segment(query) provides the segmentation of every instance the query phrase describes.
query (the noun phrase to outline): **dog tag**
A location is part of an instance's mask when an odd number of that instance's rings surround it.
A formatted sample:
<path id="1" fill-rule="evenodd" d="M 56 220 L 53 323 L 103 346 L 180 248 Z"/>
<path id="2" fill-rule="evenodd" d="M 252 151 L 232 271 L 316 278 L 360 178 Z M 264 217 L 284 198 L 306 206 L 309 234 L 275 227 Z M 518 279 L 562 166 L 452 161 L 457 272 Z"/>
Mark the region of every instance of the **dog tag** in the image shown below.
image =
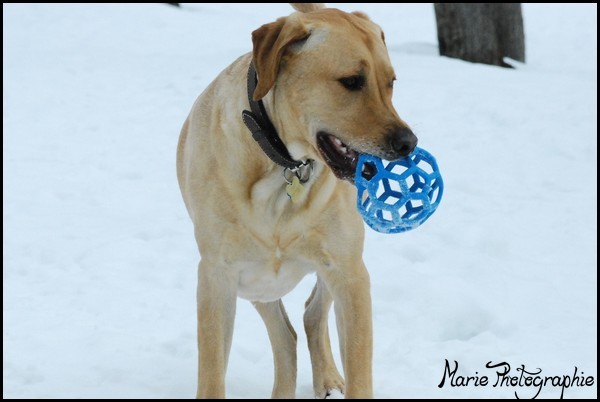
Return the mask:
<path id="1" fill-rule="evenodd" d="M 290 198 L 293 203 L 296 203 L 305 190 L 298 177 L 294 175 L 290 184 L 288 184 L 286 190 L 287 190 L 287 194 Z"/>

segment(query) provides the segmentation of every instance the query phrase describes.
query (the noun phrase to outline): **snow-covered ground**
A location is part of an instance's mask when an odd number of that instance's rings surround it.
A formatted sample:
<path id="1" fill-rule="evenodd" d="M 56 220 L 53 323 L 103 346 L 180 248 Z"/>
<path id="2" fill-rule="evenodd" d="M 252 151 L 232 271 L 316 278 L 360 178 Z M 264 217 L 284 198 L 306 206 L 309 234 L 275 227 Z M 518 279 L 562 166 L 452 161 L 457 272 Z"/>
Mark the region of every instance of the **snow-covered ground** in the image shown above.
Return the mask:
<path id="1" fill-rule="evenodd" d="M 175 151 L 179 130 L 196 97 L 224 67 L 251 48 L 250 34 L 255 28 L 291 12 L 289 5 L 189 4 L 180 9 L 161 4 L 63 5 L 3 4 L 3 397 L 93 397 L 182 398 L 194 396 L 196 385 L 195 296 L 197 254 L 192 228 L 176 184 Z M 565 389 L 564 397 L 597 397 L 597 5 L 524 5 L 527 63 L 511 70 L 438 57 L 433 5 L 339 4 L 346 11 L 363 10 L 383 27 L 397 77 L 394 102 L 401 116 L 415 129 L 421 145 L 436 156 L 445 181 L 445 196 L 436 214 L 418 230 L 398 235 L 381 235 L 368 229 L 364 258 L 372 276 L 374 327 L 374 381 L 376 397 L 502 397 L 533 397 L 532 387 L 493 387 L 495 373 L 484 364 L 509 362 L 514 376 L 522 363 L 528 371 L 544 370 L 542 375 L 572 375 L 575 367 L 594 378 L 594 385 Z M 272 385 L 272 358 L 265 327 L 250 303 L 240 299 L 227 379 L 228 397 L 269 397 Z M 299 337 L 298 397 L 312 398 L 311 370 L 302 323 L 303 304 L 315 282 L 310 275 L 284 300 Z M 446 359 L 459 361 L 459 375 L 489 375 L 489 386 L 439 387 Z M 561 387 L 546 386 L 540 396 L 558 398 Z M 332 338 L 338 343 L 332 316 Z"/>

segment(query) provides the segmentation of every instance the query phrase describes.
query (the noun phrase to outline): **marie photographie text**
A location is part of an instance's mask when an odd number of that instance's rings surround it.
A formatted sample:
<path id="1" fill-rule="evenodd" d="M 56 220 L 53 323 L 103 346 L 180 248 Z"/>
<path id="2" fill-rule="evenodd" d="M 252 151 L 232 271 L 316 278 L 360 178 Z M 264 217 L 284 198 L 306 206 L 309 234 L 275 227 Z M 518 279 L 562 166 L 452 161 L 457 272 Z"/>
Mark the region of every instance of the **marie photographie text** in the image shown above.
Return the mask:
<path id="1" fill-rule="evenodd" d="M 536 399 L 544 388 L 555 388 L 560 394 L 560 398 L 563 398 L 567 389 L 578 387 L 592 387 L 596 381 L 592 375 L 587 375 L 576 366 L 569 370 L 567 374 L 545 374 L 541 368 L 529 368 L 522 364 L 515 368 L 506 362 L 495 362 L 489 361 L 482 372 L 477 371 L 473 374 L 464 374 L 459 371 L 459 364 L 456 360 L 452 365 L 446 358 L 444 372 L 438 387 L 442 388 L 446 386 L 453 387 L 478 387 L 513 388 L 515 398 L 527 398 Z"/>

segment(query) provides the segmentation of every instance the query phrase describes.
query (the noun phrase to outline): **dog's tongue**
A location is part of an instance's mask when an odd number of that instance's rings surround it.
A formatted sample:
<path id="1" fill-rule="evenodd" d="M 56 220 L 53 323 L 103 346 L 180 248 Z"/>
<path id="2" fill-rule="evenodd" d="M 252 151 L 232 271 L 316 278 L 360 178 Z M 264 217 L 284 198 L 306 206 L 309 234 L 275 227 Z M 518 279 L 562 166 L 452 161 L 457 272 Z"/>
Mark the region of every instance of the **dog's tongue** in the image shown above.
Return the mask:
<path id="1" fill-rule="evenodd" d="M 352 159 L 353 161 L 357 159 L 358 155 L 358 153 L 351 148 L 349 147 L 345 144 L 338 138 L 334 136 L 330 135 L 328 139 L 333 146 L 338 152 L 339 153 L 345 157 L 348 158 Z"/>

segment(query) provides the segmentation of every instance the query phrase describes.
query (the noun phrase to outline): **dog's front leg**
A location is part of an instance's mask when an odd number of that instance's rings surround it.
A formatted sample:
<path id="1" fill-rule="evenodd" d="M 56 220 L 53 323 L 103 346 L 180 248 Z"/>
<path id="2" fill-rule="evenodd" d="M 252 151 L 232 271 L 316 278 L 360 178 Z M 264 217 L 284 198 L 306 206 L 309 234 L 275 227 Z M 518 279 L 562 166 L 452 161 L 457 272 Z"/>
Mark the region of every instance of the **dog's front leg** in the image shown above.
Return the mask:
<path id="1" fill-rule="evenodd" d="M 348 270 L 330 269 L 323 273 L 323 277 L 333 297 L 340 344 L 340 348 L 345 378 L 345 398 L 372 398 L 372 316 L 369 275 L 363 262 L 359 261 L 356 266 Z"/>
<path id="2" fill-rule="evenodd" d="M 304 324 L 311 358 L 313 373 L 313 386 L 316 398 L 323 399 L 327 397 L 332 390 L 337 390 L 344 394 L 344 380 L 337 370 L 332 353 L 329 335 L 328 324 L 328 317 L 330 308 L 333 301 L 332 297 L 326 286 L 321 278 L 317 275 L 317 282 L 310 296 L 305 305 Z"/>
<path id="3" fill-rule="evenodd" d="M 236 304 L 236 280 L 230 274 L 228 267 L 210 263 L 204 259 L 199 263 L 197 297 L 198 341 L 198 381 L 197 398 L 213 399 L 225 397 L 225 376 L 233 332 Z"/>

